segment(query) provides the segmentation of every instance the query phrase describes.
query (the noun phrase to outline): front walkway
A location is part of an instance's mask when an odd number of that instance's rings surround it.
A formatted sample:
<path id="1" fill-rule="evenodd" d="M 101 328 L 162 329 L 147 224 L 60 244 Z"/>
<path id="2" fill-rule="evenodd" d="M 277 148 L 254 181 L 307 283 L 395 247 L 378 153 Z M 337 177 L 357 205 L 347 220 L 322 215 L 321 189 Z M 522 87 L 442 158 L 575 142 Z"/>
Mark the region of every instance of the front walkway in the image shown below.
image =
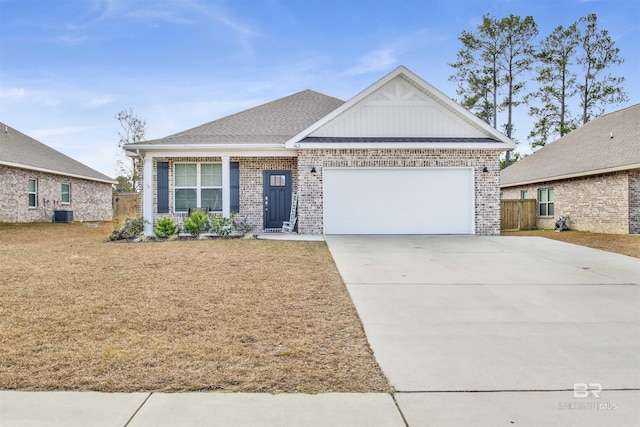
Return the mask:
<path id="1" fill-rule="evenodd" d="M 258 239 L 281 240 L 304 241 L 324 241 L 325 239 L 323 235 L 317 235 L 303 234 L 293 233 L 271 232 L 260 232 L 254 234 Z"/>

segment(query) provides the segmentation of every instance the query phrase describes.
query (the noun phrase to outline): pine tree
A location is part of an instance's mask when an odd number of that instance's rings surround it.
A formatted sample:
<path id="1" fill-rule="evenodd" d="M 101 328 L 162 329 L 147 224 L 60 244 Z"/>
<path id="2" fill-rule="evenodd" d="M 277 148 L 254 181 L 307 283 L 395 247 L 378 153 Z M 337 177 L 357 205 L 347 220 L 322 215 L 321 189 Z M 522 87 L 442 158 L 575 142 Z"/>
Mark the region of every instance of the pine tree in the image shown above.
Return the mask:
<path id="1" fill-rule="evenodd" d="M 579 40 L 579 55 L 577 61 L 582 67 L 582 74 L 581 79 L 577 84 L 580 97 L 580 105 L 582 109 L 582 124 L 587 123 L 593 117 L 603 113 L 607 105 L 615 105 L 626 102 L 629 100 L 623 89 L 624 77 L 616 77 L 606 73 L 607 69 L 614 65 L 621 65 L 624 61 L 619 55 L 619 49 L 614 46 L 614 42 L 606 30 L 599 30 L 597 26 L 597 18 L 596 14 L 590 14 L 578 20 Z"/>
<path id="2" fill-rule="evenodd" d="M 541 41 L 536 56 L 540 64 L 537 68 L 538 73 L 536 80 L 541 85 L 538 90 L 528 95 L 526 99 L 530 101 L 534 99 L 540 102 L 541 106 L 531 105 L 529 111 L 531 116 L 538 118 L 529 136 L 532 148 L 544 146 L 552 135 L 562 136 L 574 129 L 578 125 L 571 117 L 568 106 L 569 99 L 575 95 L 577 90 L 575 73 L 571 69 L 578 44 L 578 37 L 577 24 L 574 23 L 565 29 L 561 26 L 556 27 L 553 32 Z"/>
<path id="3" fill-rule="evenodd" d="M 524 75 L 531 69 L 534 51 L 532 41 L 538 34 L 537 25 L 531 16 L 523 18 L 512 14 L 500 20 L 486 14 L 475 32 L 463 31 L 459 37 L 463 45 L 457 56 L 457 62 L 449 64 L 458 71 L 449 79 L 459 82 L 457 94 L 464 96 L 461 104 L 475 113 L 496 128 L 498 123 L 498 111 L 507 109 L 507 122 L 505 126 L 505 134 L 512 139 L 514 129 L 513 118 L 513 108 L 520 104 L 518 97 L 525 85 Z M 507 153 L 507 165 L 509 162 L 509 153 Z M 504 96 L 503 100 L 499 101 L 500 96 Z"/>

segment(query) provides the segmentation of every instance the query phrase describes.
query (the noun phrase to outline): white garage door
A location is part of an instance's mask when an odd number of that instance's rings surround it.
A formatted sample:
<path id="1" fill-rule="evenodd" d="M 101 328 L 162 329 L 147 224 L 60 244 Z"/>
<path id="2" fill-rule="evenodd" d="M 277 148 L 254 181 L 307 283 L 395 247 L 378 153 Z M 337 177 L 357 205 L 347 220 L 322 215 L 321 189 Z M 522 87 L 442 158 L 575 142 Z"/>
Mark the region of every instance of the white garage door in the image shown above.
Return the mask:
<path id="1" fill-rule="evenodd" d="M 323 172 L 324 210 L 324 234 L 473 234 L 475 229 L 474 224 L 474 192 L 473 169 L 469 168 L 325 168 Z"/>

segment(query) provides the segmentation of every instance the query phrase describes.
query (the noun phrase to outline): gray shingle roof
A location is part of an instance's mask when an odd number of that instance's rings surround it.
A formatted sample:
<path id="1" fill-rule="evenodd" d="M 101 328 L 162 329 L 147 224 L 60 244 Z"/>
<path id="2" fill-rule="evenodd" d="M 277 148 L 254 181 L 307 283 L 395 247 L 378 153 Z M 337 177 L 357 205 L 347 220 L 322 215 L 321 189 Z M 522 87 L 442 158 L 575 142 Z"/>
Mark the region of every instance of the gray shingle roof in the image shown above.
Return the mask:
<path id="1" fill-rule="evenodd" d="M 295 135 L 344 103 L 344 101 L 310 90 L 305 90 L 289 96 L 239 112 L 185 131 L 160 139 L 145 141 L 134 146 L 138 146 L 161 144 L 260 144 L 283 143 Z"/>
<path id="2" fill-rule="evenodd" d="M 640 163 L 640 103 L 621 110 L 598 117 L 543 148 L 506 168 L 501 173 L 501 186 L 511 186 L 525 183 L 546 181 L 571 176 L 587 175 L 592 172 L 629 168 L 637 168 Z"/>
<path id="3" fill-rule="evenodd" d="M 11 166 L 44 171 L 91 180 L 111 183 L 115 182 L 113 179 L 67 156 L 5 124 L 0 122 L 0 163 Z"/>

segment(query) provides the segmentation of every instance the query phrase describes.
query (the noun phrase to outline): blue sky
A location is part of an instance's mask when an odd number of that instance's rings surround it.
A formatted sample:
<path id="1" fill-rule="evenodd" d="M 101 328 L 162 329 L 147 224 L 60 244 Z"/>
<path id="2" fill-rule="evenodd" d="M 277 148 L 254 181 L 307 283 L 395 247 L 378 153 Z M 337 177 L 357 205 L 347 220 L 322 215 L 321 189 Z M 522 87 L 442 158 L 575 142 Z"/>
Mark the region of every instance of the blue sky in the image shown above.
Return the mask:
<path id="1" fill-rule="evenodd" d="M 543 36 L 559 25 L 567 26 L 588 13 L 597 13 L 599 28 L 608 30 L 626 63 L 611 71 L 626 78 L 625 88 L 631 101 L 614 109 L 640 103 L 640 8 L 638 0 L 321 0 L 0 0 L 0 120 L 56 149 L 108 175 L 116 176 L 118 122 L 113 117 L 121 110 L 130 108 L 148 123 L 147 140 L 165 136 L 308 88 L 347 100 L 399 65 L 404 65 L 452 98 L 456 96 L 456 83 L 447 81 L 460 44 L 458 37 L 462 30 L 474 30 L 486 12 L 500 19 L 509 14 L 533 16 Z M 526 137 L 532 125 L 524 106 L 516 114 L 516 137 L 520 142 L 517 151 L 530 152 Z"/>

